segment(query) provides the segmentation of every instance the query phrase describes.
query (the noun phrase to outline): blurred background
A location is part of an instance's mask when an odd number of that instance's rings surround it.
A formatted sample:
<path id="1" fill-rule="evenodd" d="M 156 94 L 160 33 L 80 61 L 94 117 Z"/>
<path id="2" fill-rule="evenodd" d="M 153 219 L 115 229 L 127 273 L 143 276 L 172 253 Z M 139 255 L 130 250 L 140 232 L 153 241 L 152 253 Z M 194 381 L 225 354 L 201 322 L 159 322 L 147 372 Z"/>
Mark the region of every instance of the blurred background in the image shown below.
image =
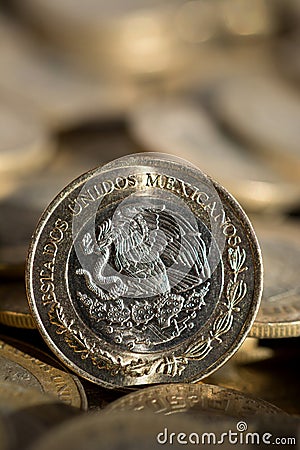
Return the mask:
<path id="1" fill-rule="evenodd" d="M 270 307 L 252 332 L 252 339 L 234 357 L 207 381 L 266 399 L 290 414 L 300 416 L 299 396 L 300 390 L 298 370 L 300 322 L 300 242 L 299 223 L 300 199 L 300 0 L 116 0 L 112 2 L 101 0 L 0 0 L 0 334 L 19 338 L 22 345 L 27 342 L 46 350 L 37 332 L 20 329 L 36 327 L 27 306 L 24 282 L 24 268 L 29 241 L 42 212 L 53 198 L 73 179 L 88 170 L 130 153 L 149 151 L 165 152 L 187 159 L 221 183 L 237 198 L 251 218 L 262 245 L 265 264 L 265 299 L 270 301 Z M 84 382 L 90 409 L 101 409 L 122 394 L 109 392 Z M 266 332 L 264 319 L 271 327 Z"/>
<path id="2" fill-rule="evenodd" d="M 299 93 L 300 71 L 300 0 L 171 0 L 117 0 L 113 2 L 98 0 L 1 0 L 0 8 L 0 272 L 6 276 L 22 275 L 29 239 L 42 210 L 67 183 L 85 171 L 128 153 L 144 151 L 167 152 L 189 160 L 229 189 L 248 212 L 263 215 L 297 215 L 300 203 L 300 98 Z"/>

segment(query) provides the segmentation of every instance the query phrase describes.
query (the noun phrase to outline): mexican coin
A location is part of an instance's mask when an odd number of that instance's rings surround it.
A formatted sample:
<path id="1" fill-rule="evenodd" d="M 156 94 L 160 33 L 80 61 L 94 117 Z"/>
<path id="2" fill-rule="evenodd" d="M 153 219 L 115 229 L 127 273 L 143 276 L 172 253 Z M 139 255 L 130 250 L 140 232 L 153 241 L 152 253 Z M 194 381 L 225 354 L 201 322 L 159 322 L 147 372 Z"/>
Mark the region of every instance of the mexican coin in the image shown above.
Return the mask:
<path id="1" fill-rule="evenodd" d="M 187 413 L 196 418 L 201 415 L 206 414 L 218 414 L 232 417 L 245 418 L 250 416 L 272 414 L 284 414 L 280 409 L 262 400 L 255 398 L 234 390 L 211 384 L 200 383 L 196 385 L 188 384 L 171 384 L 151 387 L 134 392 L 123 397 L 117 400 L 106 407 L 106 411 L 134 411 L 138 412 L 143 411 L 149 411 L 159 414 L 168 415 L 180 413 Z"/>
<path id="2" fill-rule="evenodd" d="M 27 300 L 25 288 L 24 283 L 19 281 L 5 281 L 1 282 L 0 287 L 0 322 L 5 325 L 19 328 L 34 329 L 36 328 L 34 321 L 30 312 Z"/>
<path id="3" fill-rule="evenodd" d="M 217 369 L 240 347 L 252 325 L 260 302 L 262 283 L 262 265 L 260 251 L 253 229 L 243 210 L 225 189 L 205 175 L 197 168 L 184 160 L 151 153 L 130 155 L 84 174 L 64 189 L 49 206 L 41 218 L 31 242 L 26 272 L 26 280 L 29 303 L 38 328 L 46 342 L 58 357 L 78 374 L 107 388 L 130 388 L 152 383 L 195 382 Z"/>
<path id="4" fill-rule="evenodd" d="M 82 386 L 77 378 L 64 371 L 42 361 L 0 340 L 0 379 L 1 383 L 5 382 L 9 382 L 28 389 L 34 389 L 44 394 L 50 395 L 67 404 L 80 408 L 87 409 L 87 404 L 86 397 Z"/>
<path id="5" fill-rule="evenodd" d="M 300 285 L 298 268 L 300 260 L 300 244 L 299 223 L 291 221 L 280 223 L 257 221 L 256 226 L 257 232 L 260 240 L 265 268 L 265 274 L 264 287 L 261 305 L 253 326 L 249 334 L 254 337 L 261 338 L 276 338 L 295 337 L 300 336 Z"/>

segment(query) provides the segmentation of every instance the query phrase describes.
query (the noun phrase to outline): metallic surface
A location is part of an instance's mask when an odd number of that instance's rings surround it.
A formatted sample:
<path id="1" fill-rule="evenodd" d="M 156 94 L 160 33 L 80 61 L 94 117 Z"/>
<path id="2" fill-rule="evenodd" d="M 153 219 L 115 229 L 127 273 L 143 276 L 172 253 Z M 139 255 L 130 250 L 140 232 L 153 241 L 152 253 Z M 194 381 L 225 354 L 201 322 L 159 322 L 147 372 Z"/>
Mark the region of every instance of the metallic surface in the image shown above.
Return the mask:
<path id="1" fill-rule="evenodd" d="M 27 389 L 34 388 L 42 393 L 57 397 L 61 401 L 69 405 L 85 409 L 87 408 L 87 403 L 85 394 L 80 382 L 71 375 L 57 368 L 43 362 L 7 344 L 3 341 L 0 341 L 0 375 L 1 385 L 4 381 L 14 383 Z"/>
<path id="2" fill-rule="evenodd" d="M 262 399 L 275 405 L 289 414 L 300 416 L 299 397 L 300 389 L 297 371 L 299 356 L 297 342 L 295 342 L 296 347 L 293 351 L 292 345 L 287 345 L 287 339 L 281 340 L 281 348 L 276 350 L 266 347 L 262 347 L 259 349 L 269 351 L 269 357 L 250 361 L 238 362 L 233 358 L 229 361 L 221 368 L 205 379 L 205 382 L 228 388 L 237 390 L 251 396 Z"/>
<path id="3" fill-rule="evenodd" d="M 245 146 L 240 145 L 225 134 L 199 101 L 192 101 L 184 97 L 169 96 L 145 101 L 135 107 L 129 116 L 129 125 L 134 138 L 148 151 L 164 152 L 181 157 L 182 155 L 220 183 L 233 194 L 247 211 L 265 212 L 284 211 L 299 204 L 300 186 L 285 179 L 270 167 L 270 163 L 257 157 Z"/>
<path id="4" fill-rule="evenodd" d="M 263 295 L 261 305 L 257 316 L 249 335 L 258 338 L 283 338 L 300 336 L 300 283 L 299 276 L 300 248 L 300 239 L 299 224 L 297 220 L 283 221 L 280 225 L 270 221 L 256 220 L 255 227 L 262 247 L 262 251 L 265 268 L 265 274 Z"/>
<path id="5" fill-rule="evenodd" d="M 236 77 L 220 85 L 214 94 L 214 110 L 224 124 L 246 143 L 250 143 L 255 150 L 268 157 L 268 161 L 289 179 L 299 182 L 300 166 L 300 155 L 298 143 L 300 135 L 300 103 L 297 90 L 274 75 L 261 76 Z"/>
<path id="6" fill-rule="evenodd" d="M 36 326 L 31 315 L 28 304 L 26 294 L 24 283 L 15 281 L 8 282 L 3 281 L 0 285 L 0 322 L 5 325 L 20 328 L 25 328 L 32 329 L 36 328 Z"/>
<path id="7" fill-rule="evenodd" d="M 0 144 L 0 175 L 29 173 L 46 165 L 52 156 L 54 147 L 47 130 L 42 123 L 31 118 L 21 109 L 13 108 L 10 104 L 6 104 L 2 98 L 0 110 L 0 133 L 1 137 Z"/>
<path id="8" fill-rule="evenodd" d="M 33 389 L 25 388 L 14 383 L 2 382 L 0 386 L 0 438 L 1 436 L 0 448 L 7 450 L 17 450 L 21 448 L 28 448 L 34 441 L 57 425 L 61 425 L 64 421 L 69 420 L 79 414 L 77 409 L 62 403 L 55 397 L 50 396 Z"/>
<path id="9" fill-rule="evenodd" d="M 136 90 L 127 83 L 121 84 L 114 82 L 110 76 L 106 77 L 102 74 L 96 78 L 89 74 L 82 73 L 66 63 L 65 58 L 59 53 L 47 50 L 28 33 L 25 28 L 17 25 L 7 20 L 3 21 L 0 16 L 0 61 L 2 69 L 0 73 L 0 96 L 9 99 L 9 103 L 15 104 L 25 115 L 25 120 L 27 116 L 31 116 L 45 124 L 50 130 L 59 131 L 78 126 L 90 121 L 101 120 L 113 120 L 120 117 L 136 98 Z"/>
<path id="10" fill-rule="evenodd" d="M 227 418 L 214 417 L 210 420 L 204 417 L 197 421 L 193 421 L 190 417 L 178 416 L 171 416 L 162 418 L 154 415 L 150 411 L 137 414 L 128 412 L 124 413 L 115 411 L 108 414 L 95 414 L 79 418 L 71 421 L 64 427 L 60 427 L 43 437 L 33 446 L 32 450 L 51 450 L 54 448 L 63 448 L 66 450 L 82 450 L 80 449 L 95 450 L 101 449 L 106 450 L 138 450 L 142 449 L 149 450 L 154 450 L 164 448 L 171 448 L 177 450 L 181 449 L 183 444 L 174 439 L 170 443 L 168 438 L 164 445 L 164 439 L 162 435 L 162 443 L 157 440 L 157 436 L 163 433 L 167 429 L 175 435 L 179 430 L 187 435 L 200 433 L 215 432 L 218 436 L 220 431 L 227 430 L 234 427 L 236 430 L 236 422 Z M 201 448 L 208 450 L 212 445 L 204 444 Z M 230 448 L 225 442 L 222 447 L 226 450 Z M 238 450 L 243 447 L 235 446 Z M 191 448 L 189 444 L 186 448 Z"/>
<path id="11" fill-rule="evenodd" d="M 27 288 L 30 305 L 38 327 L 46 342 L 58 357 L 78 374 L 105 387 L 131 387 L 150 383 L 195 382 L 218 368 L 234 353 L 244 340 L 253 321 L 260 301 L 262 272 L 260 252 L 253 230 L 245 214 L 236 202 L 224 189 L 193 166 L 180 160 L 171 160 L 168 155 L 141 154 L 126 157 L 84 175 L 65 188 L 44 213 L 33 238 L 27 266 Z M 100 208 L 89 189 L 96 189 L 99 197 L 103 202 Z M 111 193 L 101 194 L 98 189 L 104 189 L 109 183 Z M 98 236 L 93 239 L 95 219 Z M 80 228 L 76 232 L 76 219 Z M 169 262 L 172 258 L 176 260 L 173 265 Z"/>
<path id="12" fill-rule="evenodd" d="M 123 411 L 127 412 L 132 411 L 151 411 L 157 414 L 167 415 L 181 413 L 189 413 L 192 417 L 197 418 L 207 414 L 218 414 L 233 417 L 245 418 L 250 416 L 272 414 L 280 414 L 284 413 L 280 409 L 269 403 L 237 391 L 210 384 L 201 383 L 196 385 L 184 384 L 172 384 L 147 388 L 130 394 L 110 404 L 106 409 L 107 412 L 118 411 Z"/>

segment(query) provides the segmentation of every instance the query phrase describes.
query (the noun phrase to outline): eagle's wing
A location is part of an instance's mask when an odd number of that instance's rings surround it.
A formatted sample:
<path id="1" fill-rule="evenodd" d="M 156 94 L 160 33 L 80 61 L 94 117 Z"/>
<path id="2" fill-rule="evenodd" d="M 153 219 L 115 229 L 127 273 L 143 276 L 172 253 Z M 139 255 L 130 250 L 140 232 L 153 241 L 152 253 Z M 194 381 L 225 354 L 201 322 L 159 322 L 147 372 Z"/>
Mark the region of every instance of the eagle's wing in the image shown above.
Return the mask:
<path id="1" fill-rule="evenodd" d="M 148 210 L 147 221 L 151 227 L 151 215 L 153 220 L 160 231 L 160 239 L 162 235 L 167 243 L 164 252 L 160 256 L 166 267 L 169 282 L 175 292 L 182 292 L 197 286 L 205 281 L 211 274 L 208 258 L 209 246 L 214 245 L 213 241 L 209 241 L 207 246 L 196 224 L 192 224 L 183 216 L 173 211 L 171 215 L 163 211 L 155 211 Z M 211 235 L 208 231 L 207 236 Z"/>
<path id="2" fill-rule="evenodd" d="M 152 292 L 157 292 L 157 283 L 162 284 L 162 291 L 167 291 L 171 288 L 176 292 L 182 292 L 193 288 L 201 284 L 211 275 L 208 259 L 209 234 L 207 230 L 206 242 L 202 236 L 196 223 L 192 224 L 185 218 L 175 212 L 169 213 L 162 208 L 158 209 L 140 208 L 134 212 L 142 217 L 141 222 L 143 226 L 135 229 L 131 226 L 135 216 L 132 212 L 128 215 L 129 219 L 124 221 L 115 241 L 115 261 L 119 271 L 130 277 L 128 284 L 129 290 L 148 294 Z"/>

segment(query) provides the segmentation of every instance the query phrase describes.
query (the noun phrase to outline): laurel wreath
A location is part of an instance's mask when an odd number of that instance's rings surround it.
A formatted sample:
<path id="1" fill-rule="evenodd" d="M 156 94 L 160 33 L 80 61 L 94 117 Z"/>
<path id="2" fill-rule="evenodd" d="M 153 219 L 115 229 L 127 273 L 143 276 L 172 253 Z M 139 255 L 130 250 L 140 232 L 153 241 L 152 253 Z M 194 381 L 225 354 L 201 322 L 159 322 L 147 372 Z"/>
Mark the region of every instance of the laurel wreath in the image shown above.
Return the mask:
<path id="1" fill-rule="evenodd" d="M 121 357 L 114 357 L 112 354 L 97 347 L 95 342 L 85 337 L 80 328 L 76 327 L 74 319 L 68 320 L 65 315 L 61 304 L 57 301 L 53 304 L 48 314 L 51 323 L 57 327 L 56 333 L 64 336 L 64 340 L 75 353 L 80 355 L 82 360 L 90 358 L 93 364 L 99 369 L 104 369 L 109 370 L 112 375 L 121 374 L 125 376 L 140 377 L 155 374 L 161 374 L 173 377 L 182 373 L 190 360 L 202 360 L 211 352 L 215 345 L 222 342 L 222 336 L 229 332 L 232 326 L 234 318 L 234 313 L 240 311 L 239 303 L 244 299 L 247 292 L 247 284 L 243 279 L 239 279 L 239 275 L 248 269 L 245 265 L 246 256 L 246 252 L 238 246 L 228 248 L 228 259 L 231 270 L 232 276 L 225 289 L 225 300 L 222 305 L 222 310 L 218 316 L 214 321 L 208 337 L 204 338 L 200 341 L 190 345 L 180 357 L 175 355 L 159 357 L 153 360 L 140 358 L 129 362 L 124 362 Z"/>

